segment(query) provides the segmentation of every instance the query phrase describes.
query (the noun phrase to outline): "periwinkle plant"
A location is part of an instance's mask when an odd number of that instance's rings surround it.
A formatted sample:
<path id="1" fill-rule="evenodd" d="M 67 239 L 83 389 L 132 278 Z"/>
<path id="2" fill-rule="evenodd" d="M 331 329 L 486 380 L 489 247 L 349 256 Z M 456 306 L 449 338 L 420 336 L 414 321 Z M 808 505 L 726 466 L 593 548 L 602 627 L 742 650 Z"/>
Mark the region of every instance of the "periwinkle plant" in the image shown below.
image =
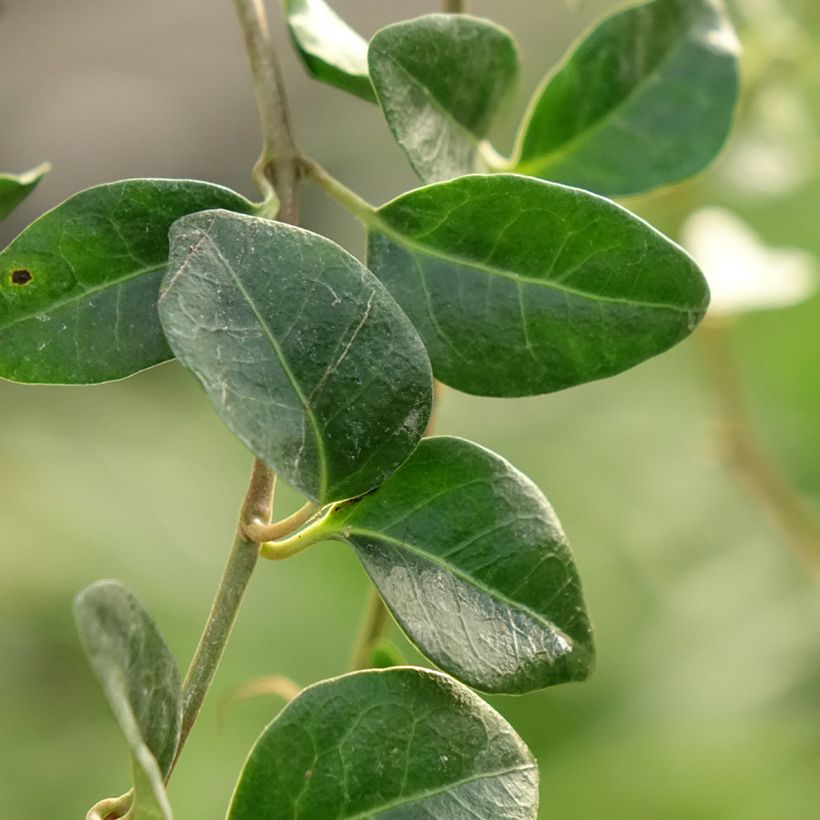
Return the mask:
<path id="1" fill-rule="evenodd" d="M 284 94 L 262 2 L 234 0 L 247 45 L 262 119 L 263 151 L 253 173 L 264 198 L 259 204 L 205 181 L 149 179 L 118 181 L 78 193 L 32 223 L 0 255 L 0 377 L 27 383 L 86 384 L 118 379 L 175 357 L 195 375 L 216 412 L 256 459 L 224 577 L 193 661 L 183 680 L 152 618 L 119 582 L 99 582 L 78 595 L 75 610 L 82 641 L 132 753 L 133 789 L 90 809 L 89 818 L 171 819 L 165 787 L 206 694 L 257 559 L 285 559 L 323 540 L 337 539 L 354 550 L 377 590 L 355 666 L 372 667 L 386 607 L 414 645 L 442 671 L 403 666 L 364 668 L 305 688 L 266 728 L 243 766 L 228 812 L 228 820 L 360 818 L 536 818 L 538 803 L 537 764 L 512 727 L 474 692 L 520 694 L 589 676 L 595 659 L 592 632 L 572 555 L 555 512 L 536 486 L 503 458 L 462 438 L 428 436 L 436 381 L 475 395 L 511 397 L 549 393 L 622 372 L 682 341 L 703 317 L 710 297 L 702 274 L 683 250 L 607 196 L 639 193 L 679 181 L 707 166 L 727 136 L 738 91 L 736 39 L 719 0 L 652 0 L 613 14 L 590 31 L 534 94 L 510 158 L 492 147 L 486 137 L 519 72 L 516 44 L 507 30 L 467 14 L 434 14 L 386 27 L 367 44 L 322 0 L 283 0 L 284 15 L 297 51 L 315 78 L 377 104 L 423 184 L 380 207 L 369 205 L 296 148 L 289 125 Z M 296 225 L 298 186 L 312 180 L 359 219 L 369 235 L 366 266 L 330 240 Z M 0 218 L 21 202 L 47 169 L 0 177 Z M 307 499 L 298 513 L 271 523 L 274 477 L 281 476 Z"/>

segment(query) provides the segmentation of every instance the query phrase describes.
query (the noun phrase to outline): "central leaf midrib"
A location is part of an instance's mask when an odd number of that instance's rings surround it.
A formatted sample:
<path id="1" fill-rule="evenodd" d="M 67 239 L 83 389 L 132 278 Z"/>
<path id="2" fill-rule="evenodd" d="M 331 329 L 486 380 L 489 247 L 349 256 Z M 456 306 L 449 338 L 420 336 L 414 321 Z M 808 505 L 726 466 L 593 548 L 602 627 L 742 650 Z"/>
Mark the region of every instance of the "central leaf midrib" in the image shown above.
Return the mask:
<path id="1" fill-rule="evenodd" d="M 210 243 L 238 288 L 270 343 L 293 390 L 300 402 L 312 430 L 317 448 L 317 453 L 319 464 L 319 486 L 317 495 L 320 500 L 324 499 L 328 478 L 327 459 L 325 443 L 320 430 L 317 419 L 309 402 L 290 367 L 278 341 L 264 318 L 258 310 L 251 296 L 236 273 L 215 242 L 211 239 Z"/>
<path id="2" fill-rule="evenodd" d="M 548 630 L 554 632 L 558 632 L 570 640 L 571 645 L 575 647 L 575 641 L 555 624 L 544 616 L 526 605 L 512 600 L 498 590 L 494 590 L 467 572 L 451 564 L 439 556 L 426 551 L 421 547 L 375 530 L 354 527 L 346 534 L 342 534 L 342 538 L 351 538 L 357 535 L 368 538 L 384 541 L 392 545 L 406 550 L 423 559 L 436 564 L 451 574 L 486 594 L 493 599 L 525 614 Z"/>
<path id="3" fill-rule="evenodd" d="M 46 315 L 81 301 L 92 297 L 96 294 L 126 283 L 141 276 L 152 274 L 164 270 L 167 266 L 167 259 L 160 264 L 133 272 L 119 278 L 110 280 L 96 287 L 90 288 L 82 292 L 54 302 L 15 318 L 5 324 L 0 325 L 0 331 L 4 331 L 20 323 L 34 319 L 40 315 Z"/>
<path id="4" fill-rule="evenodd" d="M 626 109 L 635 99 L 668 65 L 690 39 L 691 23 L 685 36 L 671 44 L 667 52 L 652 66 L 652 70 L 637 83 L 619 103 L 615 105 L 586 128 L 552 150 L 539 154 L 524 161 L 517 162 L 515 168 L 517 172 L 529 175 L 537 175 L 558 164 L 580 144 L 587 142 L 593 138 Z M 522 140 L 519 155 L 523 148 L 523 144 L 531 119 L 529 117 L 522 131 Z M 539 101 L 547 87 L 546 83 L 544 88 L 538 95 Z M 537 103 L 533 110 L 534 117 Z M 565 65 L 569 64 L 571 57 Z M 624 13 L 630 13 L 630 9 Z"/>
<path id="5" fill-rule="evenodd" d="M 446 263 L 474 269 L 488 274 L 502 277 L 517 283 L 529 284 L 595 302 L 602 302 L 656 309 L 664 309 L 683 314 L 702 309 L 700 305 L 688 307 L 661 302 L 656 302 L 597 294 L 570 287 L 565 284 L 524 275 L 464 257 L 422 244 L 395 229 L 384 217 L 380 211 L 376 211 L 371 229 L 381 233 L 399 245 L 417 254 L 439 259 Z"/>
<path id="6" fill-rule="evenodd" d="M 414 803 L 449 792 L 463 785 L 483 780 L 497 778 L 516 773 L 530 771 L 535 768 L 534 764 L 529 763 L 523 765 L 495 771 L 479 773 L 452 783 L 446 784 L 441 787 L 400 797 L 394 800 L 352 815 L 346 815 L 342 820 L 365 820 L 373 817 L 375 812 L 386 811 L 410 803 Z"/>

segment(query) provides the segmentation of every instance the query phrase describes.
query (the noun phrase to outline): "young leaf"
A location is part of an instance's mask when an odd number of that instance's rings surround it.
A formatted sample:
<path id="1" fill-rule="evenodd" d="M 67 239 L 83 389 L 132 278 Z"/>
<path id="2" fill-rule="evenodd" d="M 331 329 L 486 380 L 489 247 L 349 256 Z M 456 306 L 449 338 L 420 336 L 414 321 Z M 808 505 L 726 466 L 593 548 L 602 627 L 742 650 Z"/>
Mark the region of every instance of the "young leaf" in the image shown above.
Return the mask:
<path id="1" fill-rule="evenodd" d="M 21 175 L 0 174 L 0 220 L 5 219 L 37 186 L 43 177 L 50 171 L 50 166 L 47 162 L 32 170 Z"/>
<path id="2" fill-rule="evenodd" d="M 519 135 L 516 171 L 612 195 L 635 194 L 675 182 L 701 171 L 717 155 L 729 132 L 738 92 L 738 42 L 720 0 L 654 0 L 612 15 L 595 27 L 537 92 Z"/>
<path id="3" fill-rule="evenodd" d="M 368 264 L 408 314 L 427 345 L 436 378 L 457 389 L 478 395 L 515 396 L 544 393 L 614 375 L 670 348 L 691 332 L 705 313 L 709 293 L 699 269 L 683 251 L 643 221 L 608 200 L 582 191 L 518 175 L 470 176 L 412 191 L 377 210 L 369 241 Z"/>
<path id="4" fill-rule="evenodd" d="M 162 288 L 159 308 L 164 330 L 177 357 L 198 376 L 221 419 L 248 448 L 307 496 L 322 503 L 359 495 L 379 484 L 409 457 L 424 432 L 432 405 L 432 380 L 427 352 L 411 324 L 378 280 L 353 257 L 325 237 L 281 223 L 214 210 L 184 218 L 173 226 L 170 270 Z"/>
<path id="5" fill-rule="evenodd" d="M 81 639 L 93 669 L 131 750 L 135 789 L 134 802 L 128 817 L 171 820 L 162 778 L 170 770 L 180 736 L 181 704 L 180 676 L 176 664 L 155 623 L 139 602 L 125 587 L 114 581 L 100 581 L 81 592 L 75 600 L 74 613 Z"/>
<path id="6" fill-rule="evenodd" d="M 315 78 L 333 86 L 349 92 L 371 102 L 375 102 L 375 95 L 368 74 L 366 41 L 340 18 L 324 0 L 283 0 L 283 5 L 292 40 L 307 69 Z"/>
<path id="7" fill-rule="evenodd" d="M 311 820 L 375 818 L 491 818 L 495 820 L 536 820 L 538 802 L 537 769 L 531 754 L 509 723 L 470 690 L 439 672 L 408 667 L 354 673 L 308 687 L 279 714 L 258 739 L 239 778 L 227 820 L 258 820 L 264 818 Z"/>
<path id="8" fill-rule="evenodd" d="M 333 511 L 325 523 L 326 534 L 350 542 L 400 626 L 423 653 L 446 672 L 484 692 L 517 694 L 589 676 L 595 653 L 577 572 L 562 529 L 549 503 L 531 481 L 502 458 L 470 442 L 452 437 L 426 438 L 406 464 L 373 493 Z"/>
<path id="9" fill-rule="evenodd" d="M 109 183 L 78 193 L 30 224 L 0 255 L 0 377 L 20 382 L 37 383 L 88 384 L 121 378 L 171 358 L 156 312 L 157 289 L 167 265 L 169 226 L 182 215 L 217 206 L 248 213 L 255 207 L 241 196 L 225 188 L 201 182 L 145 179 Z"/>
<path id="10" fill-rule="evenodd" d="M 515 43 L 507 32 L 490 22 L 461 15 L 436 14 L 389 26 L 376 34 L 370 44 L 368 58 L 373 85 L 391 131 L 423 181 L 433 182 L 480 170 L 479 144 L 486 135 L 494 115 L 514 84 L 518 74 L 518 59 Z"/>

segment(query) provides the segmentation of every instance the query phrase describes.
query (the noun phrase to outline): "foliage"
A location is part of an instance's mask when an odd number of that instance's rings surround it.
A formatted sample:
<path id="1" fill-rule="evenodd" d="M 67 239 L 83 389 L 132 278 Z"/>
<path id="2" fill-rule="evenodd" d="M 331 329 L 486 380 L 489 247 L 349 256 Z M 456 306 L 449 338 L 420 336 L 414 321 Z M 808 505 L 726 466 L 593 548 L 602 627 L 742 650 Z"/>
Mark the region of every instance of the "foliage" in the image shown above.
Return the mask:
<path id="1" fill-rule="evenodd" d="M 0 376 L 23 383 L 86 384 L 121 378 L 175 356 L 195 374 L 221 419 L 258 459 L 223 585 L 185 684 L 152 619 L 127 590 L 109 581 L 80 594 L 75 607 L 83 643 L 133 755 L 134 792 L 96 806 L 89 817 L 171 818 L 164 788 L 217 663 L 256 556 L 280 560 L 331 537 L 351 546 L 407 637 L 442 673 L 404 666 L 355 673 L 308 687 L 264 730 L 240 777 L 228 817 L 440 817 L 535 818 L 538 782 L 531 755 L 510 725 L 463 684 L 491 693 L 518 694 L 584 678 L 593 670 L 594 648 L 580 580 L 559 521 L 539 489 L 502 458 L 461 438 L 422 438 L 431 416 L 435 380 L 480 396 L 536 396 L 620 373 L 682 341 L 704 317 L 710 295 L 700 269 L 678 246 L 605 195 L 642 192 L 692 175 L 714 158 L 729 130 L 737 89 L 736 41 L 718 0 L 653 0 L 603 20 L 548 78 L 525 117 L 514 158 L 503 158 L 486 137 L 518 75 L 513 37 L 492 23 L 465 15 L 432 15 L 386 27 L 368 46 L 321 0 L 283 3 L 292 38 L 309 71 L 318 79 L 376 103 L 424 185 L 376 209 L 308 159 L 281 149 L 288 135 L 265 133 L 261 205 L 210 183 L 182 180 L 125 180 L 80 192 L 30 225 L 0 255 Z M 287 223 L 295 195 L 280 171 L 311 178 L 358 217 L 368 231 L 368 267 L 326 238 Z M 257 4 L 237 0 L 261 102 L 283 105 Z M 268 522 L 274 472 L 308 499 L 302 511 L 278 523 Z M 38 182 L 35 176 L 0 178 L 0 208 L 10 210 Z M 271 219 L 271 183 L 282 205 L 279 221 Z M 276 110 L 262 125 L 286 119 Z M 244 553 L 244 576 L 232 562 Z"/>

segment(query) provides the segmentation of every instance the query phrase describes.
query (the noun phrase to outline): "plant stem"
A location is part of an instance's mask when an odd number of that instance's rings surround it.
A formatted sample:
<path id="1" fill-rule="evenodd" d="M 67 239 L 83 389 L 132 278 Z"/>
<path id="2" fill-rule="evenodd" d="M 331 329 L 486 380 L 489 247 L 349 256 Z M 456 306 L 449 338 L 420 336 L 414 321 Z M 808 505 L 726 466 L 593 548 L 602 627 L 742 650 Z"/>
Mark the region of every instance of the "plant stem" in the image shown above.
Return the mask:
<path id="1" fill-rule="evenodd" d="M 257 458 L 240 513 L 236 533 L 226 565 L 203 632 L 183 683 L 183 710 L 181 735 L 174 763 L 178 758 L 196 719 L 224 651 L 250 578 L 259 558 L 259 544 L 246 533 L 253 524 L 265 524 L 271 520 L 275 475 Z M 263 0 L 233 0 L 244 36 L 252 72 L 263 140 L 262 154 L 254 169 L 254 178 L 267 201 L 279 200 L 278 220 L 294 224 L 298 223 L 298 187 L 301 168 L 291 130 L 281 75 L 265 11 Z"/>
<path id="2" fill-rule="evenodd" d="M 371 587 L 363 621 L 355 643 L 349 668 L 353 671 L 370 667 L 372 648 L 381 637 L 389 623 L 389 616 L 388 611 L 375 587 Z"/>
<path id="3" fill-rule="evenodd" d="M 466 0 L 443 0 L 443 11 L 446 13 L 465 13 L 466 11 L 467 4 Z"/>
<path id="4" fill-rule="evenodd" d="M 175 763 L 179 756 L 196 719 L 218 666 L 237 615 L 246 588 L 258 559 L 259 545 L 245 535 L 243 527 L 253 519 L 270 519 L 275 476 L 258 458 L 254 463 L 251 477 L 240 514 L 237 530 L 225 568 L 204 629 L 182 685 L 183 710 L 180 741 L 176 752 Z"/>
<path id="5" fill-rule="evenodd" d="M 254 178 L 264 196 L 268 197 L 275 191 L 280 203 L 277 219 L 292 224 L 298 223 L 298 204 L 297 191 L 300 173 L 299 154 L 293 138 L 281 74 L 272 39 L 263 0 L 233 0 L 244 36 L 252 73 L 263 141 L 262 151 L 254 169 Z"/>
<path id="6" fill-rule="evenodd" d="M 291 533 L 303 524 L 307 522 L 317 509 L 317 504 L 308 501 L 304 506 L 290 516 L 275 523 L 268 523 L 261 519 L 255 519 L 243 525 L 243 531 L 247 537 L 259 544 L 269 541 L 273 541 Z"/>
<path id="7" fill-rule="evenodd" d="M 732 353 L 727 327 L 716 320 L 706 320 L 698 334 L 705 361 L 707 378 L 714 394 L 721 423 L 721 432 L 728 463 L 781 530 L 796 557 L 813 576 L 820 581 L 820 518 L 773 463 L 759 440 L 742 398 L 742 388 Z"/>
<path id="8" fill-rule="evenodd" d="M 344 185 L 313 159 L 303 156 L 301 160 L 302 169 L 325 193 L 352 213 L 365 227 L 372 228 L 379 224 L 376 209 L 357 194 Z"/>

